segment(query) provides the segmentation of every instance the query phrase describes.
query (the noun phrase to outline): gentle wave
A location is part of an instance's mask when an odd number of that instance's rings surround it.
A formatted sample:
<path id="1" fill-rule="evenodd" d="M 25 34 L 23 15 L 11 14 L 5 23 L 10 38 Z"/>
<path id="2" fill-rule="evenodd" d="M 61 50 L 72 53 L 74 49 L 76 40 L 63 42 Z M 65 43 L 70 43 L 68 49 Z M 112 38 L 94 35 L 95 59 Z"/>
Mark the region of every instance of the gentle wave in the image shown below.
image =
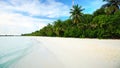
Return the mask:
<path id="1" fill-rule="evenodd" d="M 8 68 L 13 64 L 18 61 L 20 60 L 18 59 L 20 59 L 29 53 L 30 53 L 30 51 L 32 47 L 32 40 L 24 38 L 20 37 L 22 38 L 18 37 L 19 38 L 13 37 L 14 38 L 10 37 L 5 38 L 7 37 L 4 38 L 3 36 L 1 39 L 0 37 L 0 68 Z"/>

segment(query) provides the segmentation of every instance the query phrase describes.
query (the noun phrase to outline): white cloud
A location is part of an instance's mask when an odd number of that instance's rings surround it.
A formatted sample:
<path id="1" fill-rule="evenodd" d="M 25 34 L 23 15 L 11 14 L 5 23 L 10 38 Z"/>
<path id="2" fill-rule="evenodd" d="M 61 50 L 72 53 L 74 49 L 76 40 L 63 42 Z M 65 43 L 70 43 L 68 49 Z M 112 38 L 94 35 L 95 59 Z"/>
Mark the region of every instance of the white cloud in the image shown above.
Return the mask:
<path id="1" fill-rule="evenodd" d="M 27 16 L 25 16 L 18 14 L 12 13 L 0 12 L 0 34 L 16 34 L 29 33 L 33 31 L 37 30 L 45 26 L 48 22 L 52 22 L 52 20 L 44 19 L 38 19 Z"/>
<path id="2" fill-rule="evenodd" d="M 52 18 L 56 18 L 64 16 L 68 16 L 69 14 L 69 10 L 68 6 L 64 5 L 63 3 L 57 2 L 54 0 L 46 0 L 43 4 L 41 1 L 37 0 L 23 0 L 25 1 L 21 0 L 0 0 L 0 34 L 17 34 L 28 33 L 32 32 L 36 30 L 38 30 L 43 27 L 49 23 L 53 21 L 54 20 L 49 19 L 45 19 L 32 17 L 33 16 L 38 16 Z M 28 14 L 27 16 L 24 14 Z M 19 13 L 16 13 L 17 12 Z"/>
<path id="3" fill-rule="evenodd" d="M 57 2 L 53 0 L 48 0 L 43 3 L 38 0 L 23 0 L 25 1 L 19 0 L 9 0 L 11 1 L 7 1 L 10 3 L 2 2 L 2 5 L 0 5 L 2 8 L 4 5 L 4 9 L 10 10 L 13 11 L 20 11 L 25 12 L 32 16 L 37 16 L 35 15 L 39 16 L 37 15 L 42 16 L 53 18 L 64 16 L 69 16 L 69 7 L 63 4 L 64 3 Z"/>

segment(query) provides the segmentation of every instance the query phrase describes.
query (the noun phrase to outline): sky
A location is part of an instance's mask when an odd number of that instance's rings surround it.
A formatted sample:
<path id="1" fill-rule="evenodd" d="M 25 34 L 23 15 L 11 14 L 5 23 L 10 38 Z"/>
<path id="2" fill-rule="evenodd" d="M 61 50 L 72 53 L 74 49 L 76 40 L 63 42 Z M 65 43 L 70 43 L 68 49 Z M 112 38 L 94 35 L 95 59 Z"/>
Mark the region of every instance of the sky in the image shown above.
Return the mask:
<path id="1" fill-rule="evenodd" d="M 39 30 L 45 26 L 49 23 L 55 22 L 54 21 L 59 19 L 64 20 L 68 18 L 69 18 L 70 14 L 69 15 L 70 9 L 72 6 L 72 0 L 0 0 L 0 35 L 19 35 L 21 34 L 35 32 L 33 31 Z M 84 9 L 83 13 L 87 13 L 91 14 L 97 9 L 101 7 L 104 3 L 102 0 L 73 0 L 75 1 L 74 4 L 78 4 L 84 8 L 85 10 Z"/>

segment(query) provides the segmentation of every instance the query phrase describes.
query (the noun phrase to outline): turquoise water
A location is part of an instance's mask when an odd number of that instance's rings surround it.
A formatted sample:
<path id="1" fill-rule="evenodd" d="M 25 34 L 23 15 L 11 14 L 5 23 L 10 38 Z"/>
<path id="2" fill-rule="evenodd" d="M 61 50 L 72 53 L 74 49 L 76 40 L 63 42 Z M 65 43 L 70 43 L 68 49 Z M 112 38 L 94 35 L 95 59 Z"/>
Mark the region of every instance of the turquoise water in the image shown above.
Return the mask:
<path id="1" fill-rule="evenodd" d="M 9 68 L 10 66 L 11 65 L 16 62 L 18 61 L 23 57 L 29 53 L 30 53 L 30 51 L 32 47 L 33 42 L 30 38 L 22 37 L 0 37 L 0 68 Z"/>

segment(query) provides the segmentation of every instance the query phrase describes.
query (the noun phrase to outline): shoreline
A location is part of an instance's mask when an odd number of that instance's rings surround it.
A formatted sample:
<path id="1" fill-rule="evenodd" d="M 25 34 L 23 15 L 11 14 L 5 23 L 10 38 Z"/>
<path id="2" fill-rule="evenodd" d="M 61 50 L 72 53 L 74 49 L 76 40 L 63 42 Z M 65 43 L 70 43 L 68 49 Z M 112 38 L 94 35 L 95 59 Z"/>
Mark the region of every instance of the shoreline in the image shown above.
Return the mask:
<path id="1" fill-rule="evenodd" d="M 57 37 L 54 37 L 50 36 L 52 37 L 48 36 L 28 36 L 16 35 L 9 35 L 7 36 L 4 35 L 0 36 L 1 37 L 30 37 L 28 38 L 33 37 L 38 37 L 51 38 L 61 38 L 74 39 L 91 39 L 91 40 L 95 39 L 98 40 L 96 39 L 101 40 L 120 40 L 120 39 L 116 39 L 108 38 L 101 38 L 103 39 L 97 38 L 83 38 L 71 37 L 59 37 L 55 36 Z"/>
<path id="2" fill-rule="evenodd" d="M 23 39 L 26 38 L 24 39 L 29 38 L 27 39 L 31 40 L 32 45 L 30 53 L 23 57 L 18 61 L 11 65 L 10 68 L 119 68 L 120 60 L 120 40 L 108 40 L 90 39 L 84 39 L 74 38 L 70 38 L 48 37 L 36 37 L 32 36 L 34 37 L 23 37 Z M 20 38 L 19 36 L 18 38 Z M 17 37 L 16 38 L 17 40 Z"/>
<path id="3" fill-rule="evenodd" d="M 120 40 L 120 39 L 113 39 L 111 38 L 105 39 L 93 38 L 82 38 L 70 37 L 56 37 L 44 36 L 20 36 L 21 37 L 38 37 L 51 38 L 60 38 L 73 39 L 94 39 L 98 40 L 96 39 L 101 40 Z M 19 37 L 19 36 L 18 36 L 18 37 Z"/>

